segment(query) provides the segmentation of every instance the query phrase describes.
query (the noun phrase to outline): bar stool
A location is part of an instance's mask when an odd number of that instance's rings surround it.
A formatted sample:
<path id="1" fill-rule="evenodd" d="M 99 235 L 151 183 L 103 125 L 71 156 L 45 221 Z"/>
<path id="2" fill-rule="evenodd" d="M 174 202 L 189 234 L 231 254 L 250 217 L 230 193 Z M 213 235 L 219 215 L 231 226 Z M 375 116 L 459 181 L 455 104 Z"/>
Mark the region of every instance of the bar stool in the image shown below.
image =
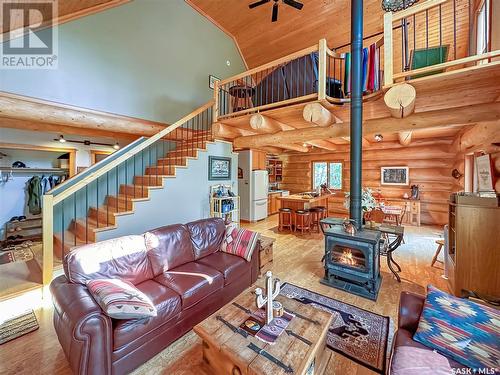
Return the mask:
<path id="1" fill-rule="evenodd" d="M 310 222 L 311 230 L 312 230 L 316 229 L 316 232 L 320 233 L 320 221 L 323 217 L 323 212 L 322 208 L 318 207 L 313 207 L 309 209 L 310 215 Z"/>
<path id="2" fill-rule="evenodd" d="M 296 231 L 300 230 L 302 235 L 306 230 L 310 233 L 311 230 L 310 221 L 311 216 L 308 210 L 296 210 L 295 213 L 295 231 Z"/>
<path id="3" fill-rule="evenodd" d="M 316 206 L 312 208 L 321 210 L 322 216 L 319 218 L 322 219 L 328 217 L 328 215 L 327 208 L 324 206 Z"/>
<path id="4" fill-rule="evenodd" d="M 279 211 L 279 222 L 278 231 L 282 231 L 286 228 L 292 231 L 292 210 L 289 208 L 280 208 Z"/>
<path id="5" fill-rule="evenodd" d="M 438 239 L 440 240 L 436 240 L 435 242 L 438 246 L 434 255 L 431 263 L 431 267 L 434 265 L 437 260 L 438 257 L 442 249 L 445 244 L 444 240 L 442 239 Z"/>

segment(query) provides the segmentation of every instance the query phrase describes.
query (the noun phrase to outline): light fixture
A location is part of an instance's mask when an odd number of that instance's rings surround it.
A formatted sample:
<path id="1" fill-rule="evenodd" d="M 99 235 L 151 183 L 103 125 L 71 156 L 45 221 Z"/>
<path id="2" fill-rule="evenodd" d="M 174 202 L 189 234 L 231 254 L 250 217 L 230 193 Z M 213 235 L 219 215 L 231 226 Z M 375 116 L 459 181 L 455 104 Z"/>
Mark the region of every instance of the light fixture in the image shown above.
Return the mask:
<path id="1" fill-rule="evenodd" d="M 79 140 L 75 140 L 65 139 L 63 135 L 60 135 L 59 138 L 55 138 L 54 141 L 58 141 L 62 143 L 68 142 L 71 143 L 75 143 L 82 144 L 86 146 L 96 145 L 105 146 L 111 147 L 116 150 L 120 149 L 120 146 L 118 142 L 113 143 L 115 144 L 108 143 L 92 142 L 89 140 L 82 140 L 84 141 Z"/>
<path id="2" fill-rule="evenodd" d="M 375 134 L 374 136 L 374 140 L 377 142 L 379 142 L 383 141 L 383 137 L 382 134 Z"/>

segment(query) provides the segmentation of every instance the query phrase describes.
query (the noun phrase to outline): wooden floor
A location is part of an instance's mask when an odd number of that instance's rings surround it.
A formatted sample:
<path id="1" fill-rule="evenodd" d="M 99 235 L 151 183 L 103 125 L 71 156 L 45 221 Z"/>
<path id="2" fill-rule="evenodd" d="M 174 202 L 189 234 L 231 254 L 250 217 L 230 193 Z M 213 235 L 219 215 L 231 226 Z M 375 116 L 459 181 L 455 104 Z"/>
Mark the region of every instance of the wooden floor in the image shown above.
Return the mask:
<path id="1" fill-rule="evenodd" d="M 436 246 L 434 241 L 439 238 L 440 227 L 407 227 L 405 236 L 406 244 L 398 249 L 395 258 L 402 267 L 402 282 L 398 283 L 388 271 L 384 258 L 382 262 L 383 282 L 377 302 L 370 301 L 318 283 L 324 272 L 320 260 L 323 254 L 323 236 L 319 234 L 299 236 L 277 233 L 277 219 L 276 215 L 259 223 L 244 225 L 265 235 L 277 238 L 274 255 L 274 273 L 282 279 L 371 311 L 391 317 L 391 338 L 395 327 L 400 292 L 406 290 L 424 293 L 424 287 L 430 283 L 446 290 L 446 283 L 442 276 L 442 264 L 437 263 L 431 269 L 430 265 Z M 52 307 L 46 307 L 36 311 L 40 326 L 39 330 L 0 346 L 0 374 L 71 374 L 67 362 L 57 340 L 52 324 Z M 152 374 L 172 375 L 177 374 L 210 374 L 201 362 L 201 343 L 194 333 L 190 332 L 134 372 L 135 375 Z M 375 373 L 335 353 L 327 367 L 327 374 L 341 374 L 358 375 Z"/>

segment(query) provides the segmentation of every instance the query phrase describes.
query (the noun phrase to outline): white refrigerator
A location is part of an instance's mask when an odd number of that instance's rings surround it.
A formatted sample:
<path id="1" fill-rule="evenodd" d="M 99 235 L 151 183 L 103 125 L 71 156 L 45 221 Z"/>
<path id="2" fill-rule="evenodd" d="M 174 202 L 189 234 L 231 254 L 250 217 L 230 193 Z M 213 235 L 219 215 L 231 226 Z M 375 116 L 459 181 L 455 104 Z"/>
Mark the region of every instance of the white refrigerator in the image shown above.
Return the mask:
<path id="1" fill-rule="evenodd" d="M 255 221 L 263 219 L 268 216 L 268 170 L 256 170 L 252 171 L 251 178 L 250 211 L 250 221 Z"/>

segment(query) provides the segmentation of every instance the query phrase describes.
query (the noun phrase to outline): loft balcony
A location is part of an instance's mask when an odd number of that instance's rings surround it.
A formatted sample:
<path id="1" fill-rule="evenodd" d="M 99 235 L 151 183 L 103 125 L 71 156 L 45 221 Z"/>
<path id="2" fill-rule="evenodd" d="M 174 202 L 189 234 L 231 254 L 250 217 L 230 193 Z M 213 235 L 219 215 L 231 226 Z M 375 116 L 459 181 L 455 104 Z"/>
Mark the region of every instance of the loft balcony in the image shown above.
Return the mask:
<path id="1" fill-rule="evenodd" d="M 384 32 L 367 38 L 364 42 L 363 72 L 364 92 L 364 121 L 390 118 L 391 114 L 384 101 L 384 95 L 392 87 L 405 83 L 412 85 L 416 90 L 415 114 L 436 111 L 446 111 L 465 114 L 464 106 L 487 105 L 500 99 L 500 50 L 492 50 L 490 17 L 479 10 L 469 9 L 469 2 L 465 0 L 427 0 L 403 11 L 384 14 Z M 311 117 L 317 116 L 318 104 L 314 107 L 314 116 L 311 112 L 311 104 L 318 103 L 324 109 L 327 123 L 349 124 L 350 82 L 350 45 L 330 49 L 323 38 L 315 45 L 221 81 L 216 85 L 214 118 L 217 136 L 229 139 L 240 138 L 235 141 L 235 147 L 272 147 L 271 140 L 277 141 L 282 139 L 268 136 L 266 142 L 249 143 L 243 138 L 257 137 L 261 133 L 293 130 L 321 126 Z M 285 150 L 306 151 L 302 143 L 305 138 L 296 138 L 300 144 L 285 143 Z M 402 121 L 400 130 L 397 123 L 388 127 L 393 133 L 406 128 Z M 331 131 L 319 140 L 339 138 L 337 133 Z M 450 124 L 457 123 L 457 116 L 453 115 L 446 117 Z M 464 122 L 483 121 L 482 117 L 475 117 Z M 317 141 L 309 144 L 321 147 L 321 142 Z M 294 137 L 288 137 L 286 141 L 294 141 Z M 487 106 L 481 110 L 487 111 Z"/>

